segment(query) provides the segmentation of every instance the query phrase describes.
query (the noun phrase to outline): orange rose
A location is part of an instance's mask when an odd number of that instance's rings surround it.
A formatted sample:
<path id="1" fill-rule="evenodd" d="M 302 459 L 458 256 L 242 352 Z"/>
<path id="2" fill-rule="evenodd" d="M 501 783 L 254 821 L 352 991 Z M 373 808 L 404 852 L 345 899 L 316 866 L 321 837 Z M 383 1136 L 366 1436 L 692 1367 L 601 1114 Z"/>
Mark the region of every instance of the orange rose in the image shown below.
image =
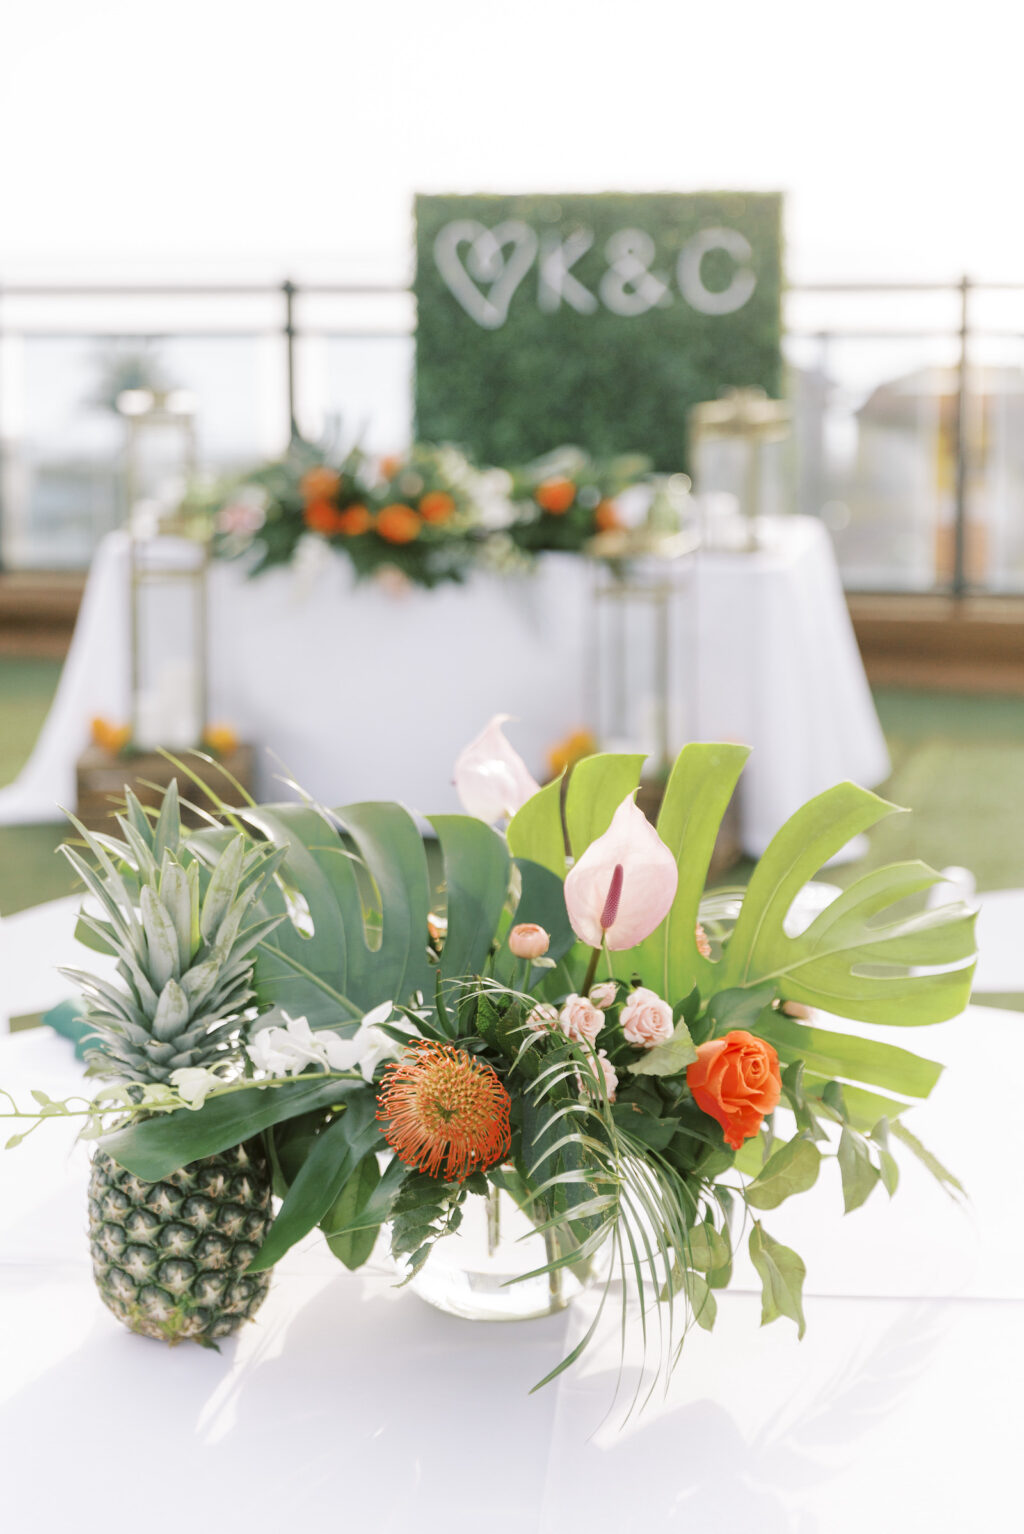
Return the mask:
<path id="1" fill-rule="evenodd" d="M 744 1030 L 736 1030 L 697 1047 L 697 1060 L 687 1068 L 687 1082 L 699 1108 L 720 1123 L 727 1143 L 736 1150 L 760 1129 L 764 1115 L 774 1110 L 780 1098 L 781 1082 L 778 1055 L 772 1046 Z"/>
<path id="2" fill-rule="evenodd" d="M 441 524 L 447 522 L 455 511 L 455 501 L 447 492 L 435 491 L 424 494 L 419 503 L 419 511 L 424 520 L 429 523 Z"/>
<path id="3" fill-rule="evenodd" d="M 577 487 L 571 480 L 555 478 L 541 483 L 534 492 L 534 498 L 543 510 L 553 515 L 562 515 L 571 507 L 576 497 Z"/>
<path id="4" fill-rule="evenodd" d="M 396 454 L 382 457 L 379 461 L 379 472 L 384 479 L 389 480 L 395 477 L 402 468 L 402 458 Z"/>
<path id="5" fill-rule="evenodd" d="M 222 755 L 230 755 L 237 750 L 239 743 L 237 733 L 228 725 L 209 725 L 203 733 L 203 743 L 216 753 Z"/>
<path id="6" fill-rule="evenodd" d="M 356 503 L 339 513 L 337 519 L 337 530 L 347 536 L 358 536 L 368 531 L 371 526 L 372 520 L 369 512 L 364 505 Z"/>
<path id="7" fill-rule="evenodd" d="M 339 531 L 338 521 L 341 514 L 333 503 L 327 500 L 319 499 L 308 503 L 304 512 L 304 522 L 309 529 L 324 536 L 329 536 Z"/>
<path id="8" fill-rule="evenodd" d="M 300 481 L 300 489 L 307 504 L 329 500 L 336 495 L 340 486 L 340 478 L 337 472 L 325 466 L 318 466 L 307 471 Z"/>
<path id="9" fill-rule="evenodd" d="M 605 532 L 619 530 L 622 526 L 616 505 L 611 500 L 601 500 L 595 509 L 594 516 L 595 525 L 600 532 Z"/>
<path id="10" fill-rule="evenodd" d="M 398 503 L 386 507 L 377 515 L 376 528 L 379 535 L 388 542 L 395 544 L 406 544 L 416 539 L 420 534 L 422 524 L 421 519 L 413 509 L 406 505 Z"/>

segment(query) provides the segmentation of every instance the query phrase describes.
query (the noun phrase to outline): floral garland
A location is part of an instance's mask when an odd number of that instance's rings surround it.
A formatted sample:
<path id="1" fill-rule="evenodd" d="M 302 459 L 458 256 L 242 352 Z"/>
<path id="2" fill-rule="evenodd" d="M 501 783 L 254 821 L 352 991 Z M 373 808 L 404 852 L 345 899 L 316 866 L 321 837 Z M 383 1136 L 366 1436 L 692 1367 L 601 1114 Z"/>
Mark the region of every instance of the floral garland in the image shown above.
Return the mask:
<path id="1" fill-rule="evenodd" d="M 359 579 L 386 571 L 428 588 L 446 581 L 462 581 L 474 559 L 479 535 L 479 517 L 474 492 L 474 470 L 456 449 L 419 443 L 403 458 L 386 458 L 375 464 L 358 448 L 351 449 L 337 465 L 330 463 L 325 450 L 296 438 L 283 458 L 250 473 L 229 487 L 215 488 L 204 496 L 214 526 L 213 553 L 224 558 L 248 557 L 251 576 L 292 561 L 303 539 L 316 538 L 349 558 Z"/>
<path id="2" fill-rule="evenodd" d="M 531 554 L 546 551 L 579 552 L 595 535 L 620 530 L 624 524 L 617 497 L 641 480 L 650 468 L 649 460 L 639 455 L 625 455 L 602 461 L 593 459 L 576 447 L 563 447 L 512 474 L 512 493 L 517 512 L 508 533 L 519 548 Z"/>
<path id="3" fill-rule="evenodd" d="M 428 588 L 449 581 L 463 581 L 472 568 L 510 569 L 545 551 L 581 552 L 595 535 L 623 526 L 619 495 L 642 480 L 649 462 L 636 455 L 598 462 L 576 448 L 564 448 L 515 471 L 476 468 L 458 448 L 417 442 L 406 455 L 373 461 L 357 447 L 333 464 L 326 449 L 296 438 L 285 456 L 227 484 L 194 488 L 185 509 L 213 521 L 213 554 L 223 558 L 247 558 L 251 575 L 292 562 L 303 540 L 316 539 L 349 558 L 358 577 L 396 576 Z"/>

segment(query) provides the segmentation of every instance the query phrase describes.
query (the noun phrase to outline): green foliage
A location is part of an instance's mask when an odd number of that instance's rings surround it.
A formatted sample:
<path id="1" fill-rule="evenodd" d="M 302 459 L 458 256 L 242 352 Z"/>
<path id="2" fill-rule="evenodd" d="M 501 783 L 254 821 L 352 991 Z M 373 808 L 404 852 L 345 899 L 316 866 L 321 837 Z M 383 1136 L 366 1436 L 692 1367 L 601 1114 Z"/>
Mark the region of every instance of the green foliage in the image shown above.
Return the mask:
<path id="1" fill-rule="evenodd" d="M 686 468 L 687 413 L 693 403 L 717 397 L 730 387 L 758 385 L 777 396 L 780 384 L 781 200 L 776 194 L 710 193 L 421 197 L 416 199 L 417 253 L 416 419 L 418 435 L 463 443 L 485 462 L 520 463 L 569 441 L 600 457 L 637 452 L 648 454 L 660 470 Z M 552 314 L 539 309 L 536 270 L 530 270 L 513 295 L 504 325 L 489 330 L 476 324 L 452 294 L 435 261 L 434 244 L 444 225 L 468 218 L 490 229 L 508 220 L 522 221 L 540 233 L 567 235 L 580 226 L 593 230 L 593 244 L 572 268 L 572 275 L 597 296 L 607 267 L 607 242 L 624 228 L 647 231 L 657 248 L 652 266 L 668 283 L 670 301 L 629 317 L 614 313 L 598 298 L 594 313 L 580 313 L 564 303 Z M 752 298 L 735 313 L 719 316 L 698 313 L 681 299 L 674 274 L 683 245 L 702 229 L 723 226 L 739 231 L 752 245 L 757 282 Z M 702 267 L 708 288 L 725 288 L 734 266 L 721 252 L 710 252 Z"/>
<path id="2" fill-rule="evenodd" d="M 748 1206 L 762 1210 L 775 1209 L 789 1196 L 806 1191 L 816 1183 L 822 1155 L 814 1141 L 801 1135 L 782 1146 L 772 1154 L 756 1177 L 744 1190 L 744 1198 Z"/>
<path id="3" fill-rule="evenodd" d="M 365 1157 L 376 1148 L 384 1148 L 376 1117 L 376 1098 L 372 1088 L 356 1086 L 348 1092 L 343 1109 L 316 1137 L 295 1178 L 286 1192 L 281 1208 L 253 1265 L 254 1269 L 271 1267 L 298 1241 L 310 1233 L 334 1207 Z"/>
<path id="4" fill-rule="evenodd" d="M 799 890 L 836 851 L 896 808 L 849 782 L 827 790 L 799 810 L 776 835 L 752 874 L 740 915 L 720 967 L 718 985 L 750 987 L 771 980 L 781 996 L 866 1022 L 906 1025 L 936 1023 L 959 1014 L 969 999 L 973 965 L 915 976 L 913 966 L 949 965 L 972 957 L 974 914 L 960 903 L 908 917 L 893 917 L 893 906 L 939 881 L 940 876 L 919 862 L 896 865 L 868 873 L 837 897 L 800 937 L 787 937 L 782 924 Z"/>
<path id="5" fill-rule="evenodd" d="M 318 1076 L 299 1076 L 274 1088 L 253 1086 L 209 1098 L 200 1110 L 181 1109 L 164 1117 L 141 1120 L 104 1138 L 103 1147 L 117 1162 L 147 1181 L 157 1181 L 192 1161 L 223 1151 L 274 1125 L 310 1111 L 332 1109 L 363 1084 Z"/>
<path id="6" fill-rule="evenodd" d="M 802 1293 L 806 1270 L 804 1263 L 795 1252 L 770 1237 L 755 1219 L 749 1239 L 748 1249 L 751 1260 L 762 1282 L 762 1326 L 783 1315 L 797 1322 L 799 1339 L 803 1337 L 806 1327 L 802 1304 Z"/>

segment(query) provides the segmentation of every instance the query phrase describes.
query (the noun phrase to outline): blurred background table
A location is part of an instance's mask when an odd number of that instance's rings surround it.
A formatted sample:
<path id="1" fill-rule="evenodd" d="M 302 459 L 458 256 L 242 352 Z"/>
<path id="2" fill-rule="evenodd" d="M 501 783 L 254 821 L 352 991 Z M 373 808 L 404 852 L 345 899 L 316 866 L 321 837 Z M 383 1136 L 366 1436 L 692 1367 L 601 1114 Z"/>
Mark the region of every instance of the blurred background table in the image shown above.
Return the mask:
<path id="1" fill-rule="evenodd" d="M 355 585 L 346 560 L 327 556 L 314 566 L 273 571 L 250 582 L 240 564 L 216 564 L 211 573 L 211 716 L 258 746 L 257 795 L 286 795 L 275 776 L 291 776 L 328 805 L 393 797 L 430 812 L 456 807 L 450 774 L 457 751 L 499 710 L 520 720 L 509 733 L 537 777 L 545 777 L 547 751 L 572 731 L 587 726 L 593 645 L 592 572 L 586 559 L 548 554 L 529 576 L 474 575 L 465 586 L 392 590 L 378 582 Z M 828 534 L 814 518 L 764 519 L 761 549 L 749 554 L 701 552 L 687 597 L 689 641 L 675 668 L 692 719 L 691 738 L 742 741 L 755 749 L 742 786 L 741 837 L 745 852 L 759 856 L 777 827 L 807 798 L 845 777 L 873 787 L 889 773 L 888 756 L 853 635 Z M 95 560 L 57 696 L 32 757 L 16 784 L 0 792 L 0 824 L 53 819 L 54 806 L 74 803 L 74 766 L 95 715 L 120 723 L 128 716 L 126 539 L 109 534 Z"/>
<path id="2" fill-rule="evenodd" d="M 256 1534 L 325 1516 L 383 1534 L 415 1529 L 446 1534 L 634 1528 L 699 1530 L 701 1534 L 747 1534 L 750 1528 L 805 1534 L 847 1534 L 875 1525 L 943 1531 L 1002 1524 L 1012 1495 L 1018 1433 L 1019 1360 L 1024 1354 L 1024 1250 L 1013 1192 L 1015 1123 L 988 1113 L 991 1062 L 1015 1053 L 1019 1015 L 972 1008 L 958 1022 L 915 1032 L 914 1045 L 949 1064 L 931 1100 L 914 1111 L 913 1128 L 971 1189 L 973 1205 L 955 1206 L 910 1157 L 900 1156 L 904 1183 L 891 1207 L 879 1188 L 865 1207 L 844 1220 L 836 1166 L 827 1166 L 813 1191 L 765 1217 L 773 1236 L 794 1244 L 807 1262 L 806 1338 L 784 1321 L 762 1330 L 756 1282 L 744 1261 L 720 1303 L 715 1333 L 692 1332 L 669 1391 L 621 1426 L 640 1358 L 630 1344 L 619 1405 L 609 1413 L 618 1365 L 618 1325 L 614 1316 L 579 1366 L 533 1397 L 527 1392 L 582 1334 L 593 1295 L 557 1318 L 502 1326 L 458 1321 L 394 1286 L 381 1259 L 368 1274 L 347 1274 L 313 1237 L 287 1256 L 256 1322 L 215 1354 L 188 1345 L 171 1350 L 122 1330 L 94 1293 L 83 1231 L 88 1150 L 71 1146 L 71 1125 L 48 1125 L 0 1161 L 0 1443 L 3 1449 L 5 1518 L 12 1529 L 109 1528 L 111 1475 L 121 1503 L 145 1507 L 150 1534 L 177 1534 L 184 1511 L 201 1507 L 203 1527 L 241 1519 Z M 66 1042 L 42 1029 L 0 1040 L 0 1082 L 22 1099 L 36 1085 L 58 1096 L 80 1089 L 82 1079 Z M 173 1488 L 153 1497 L 153 1462 L 173 1466 Z"/>

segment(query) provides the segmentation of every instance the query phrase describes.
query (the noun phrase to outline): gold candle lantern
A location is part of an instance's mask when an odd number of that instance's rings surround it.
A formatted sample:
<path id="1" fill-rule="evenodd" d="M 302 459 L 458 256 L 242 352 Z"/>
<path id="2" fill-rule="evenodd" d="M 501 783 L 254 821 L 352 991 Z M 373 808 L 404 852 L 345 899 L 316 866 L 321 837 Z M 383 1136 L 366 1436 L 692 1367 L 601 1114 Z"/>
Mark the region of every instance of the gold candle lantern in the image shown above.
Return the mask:
<path id="1" fill-rule="evenodd" d="M 766 486 L 770 480 L 773 454 L 778 467 L 778 447 L 790 436 L 791 410 L 787 402 L 769 398 L 761 388 L 733 389 L 721 399 L 695 404 L 689 414 L 691 459 L 697 492 L 703 506 L 704 542 L 711 547 L 740 547 L 748 550 L 758 548 L 757 521 L 765 512 Z M 720 516 L 722 501 L 739 511 L 738 537 L 728 535 L 728 519 Z"/>

